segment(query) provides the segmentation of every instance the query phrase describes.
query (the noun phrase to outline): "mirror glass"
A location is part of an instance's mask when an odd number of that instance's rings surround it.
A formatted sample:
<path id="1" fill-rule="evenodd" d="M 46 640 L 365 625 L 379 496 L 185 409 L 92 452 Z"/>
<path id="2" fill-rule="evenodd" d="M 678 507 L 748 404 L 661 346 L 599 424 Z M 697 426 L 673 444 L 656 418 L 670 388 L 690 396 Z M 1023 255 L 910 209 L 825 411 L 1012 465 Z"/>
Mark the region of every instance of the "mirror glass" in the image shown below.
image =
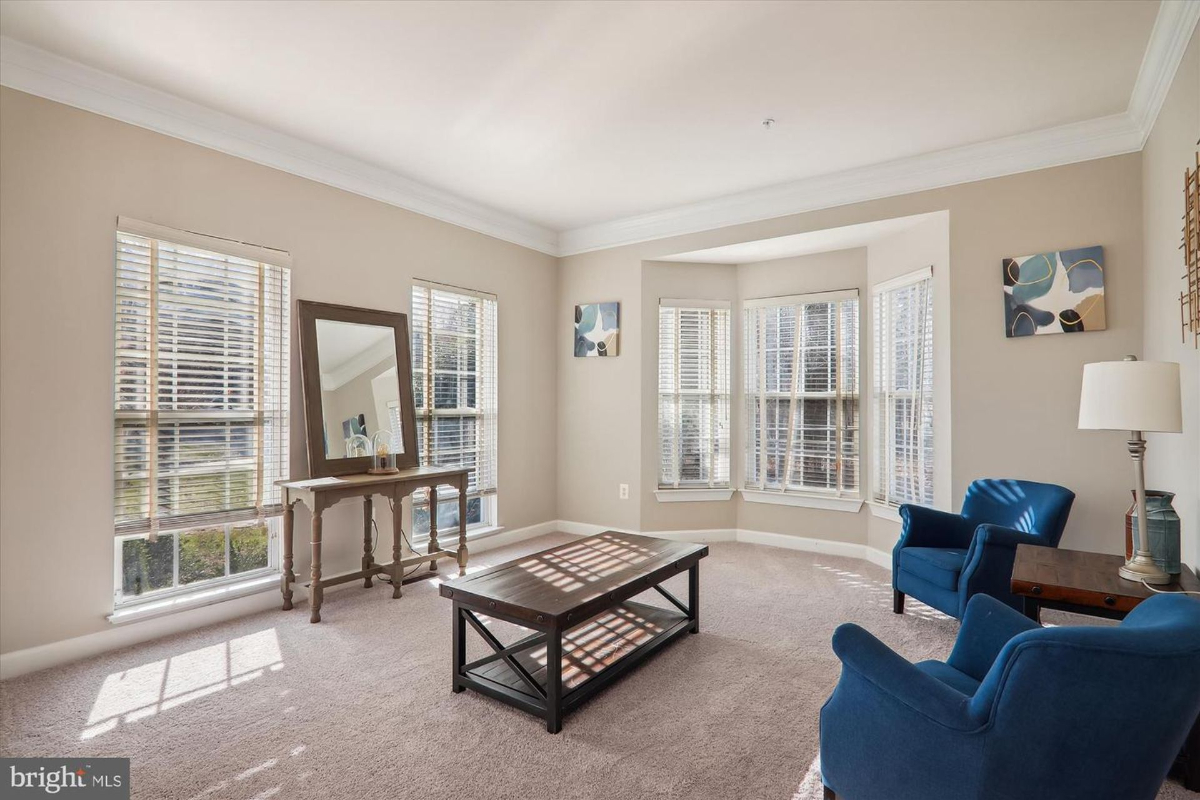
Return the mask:
<path id="1" fill-rule="evenodd" d="M 390 451 L 397 454 L 404 453 L 402 422 L 394 331 L 391 327 L 316 319 L 316 333 L 326 460 L 370 456 L 375 452 L 371 439 L 380 431 L 390 432 Z"/>

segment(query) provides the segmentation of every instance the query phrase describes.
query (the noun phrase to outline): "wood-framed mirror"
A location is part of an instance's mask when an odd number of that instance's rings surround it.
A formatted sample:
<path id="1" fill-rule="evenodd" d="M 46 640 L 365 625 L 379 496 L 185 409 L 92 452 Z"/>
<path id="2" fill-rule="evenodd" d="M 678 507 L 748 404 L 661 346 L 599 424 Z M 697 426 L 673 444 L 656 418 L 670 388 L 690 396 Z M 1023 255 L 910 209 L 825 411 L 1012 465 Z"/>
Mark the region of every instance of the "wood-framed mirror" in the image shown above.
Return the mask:
<path id="1" fill-rule="evenodd" d="M 415 467 L 418 463 L 408 318 L 406 314 L 298 300 L 300 356 L 310 478 L 366 473 L 377 465 L 375 447 L 378 435 L 386 440 L 399 469 Z"/>

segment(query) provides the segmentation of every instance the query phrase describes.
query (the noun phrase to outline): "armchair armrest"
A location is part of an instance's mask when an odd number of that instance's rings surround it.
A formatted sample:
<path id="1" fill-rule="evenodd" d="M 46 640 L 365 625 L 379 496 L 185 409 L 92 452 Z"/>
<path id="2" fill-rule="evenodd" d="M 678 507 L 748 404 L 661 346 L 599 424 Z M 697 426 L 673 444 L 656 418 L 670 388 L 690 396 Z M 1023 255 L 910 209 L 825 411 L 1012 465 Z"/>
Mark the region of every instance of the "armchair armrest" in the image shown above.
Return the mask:
<path id="1" fill-rule="evenodd" d="M 1014 549 L 1019 544 L 1030 544 L 1040 546 L 1049 546 L 1050 542 L 1047 538 L 1037 533 L 1026 532 L 999 525 L 984 523 L 975 527 L 972 549 L 985 546 L 1000 546 Z"/>
<path id="2" fill-rule="evenodd" d="M 1043 536 L 998 525 L 984 523 L 976 528 L 959 578 L 960 606 L 960 616 L 965 614 L 968 601 L 976 594 L 983 593 L 1000 599 L 1011 598 L 1011 577 L 1018 543 L 1050 547 L 1050 541 Z"/>
<path id="3" fill-rule="evenodd" d="M 844 670 L 851 670 L 873 686 L 876 690 L 936 724 L 957 731 L 973 730 L 979 727 L 979 722 L 972 718 L 968 710 L 968 699 L 938 679 L 923 672 L 858 625 L 846 622 L 836 629 L 833 636 L 833 650 L 842 662 Z"/>
<path id="4" fill-rule="evenodd" d="M 947 663 L 953 667 L 977 680 L 982 681 L 1005 645 L 1015 636 L 1028 630 L 1038 629 L 1039 625 L 995 598 L 985 594 L 976 594 L 969 601 L 955 645 Z"/>
<path id="5" fill-rule="evenodd" d="M 903 527 L 897 547 L 953 547 L 964 548 L 968 547 L 975 527 L 960 515 L 912 504 L 902 504 L 899 509 Z"/>

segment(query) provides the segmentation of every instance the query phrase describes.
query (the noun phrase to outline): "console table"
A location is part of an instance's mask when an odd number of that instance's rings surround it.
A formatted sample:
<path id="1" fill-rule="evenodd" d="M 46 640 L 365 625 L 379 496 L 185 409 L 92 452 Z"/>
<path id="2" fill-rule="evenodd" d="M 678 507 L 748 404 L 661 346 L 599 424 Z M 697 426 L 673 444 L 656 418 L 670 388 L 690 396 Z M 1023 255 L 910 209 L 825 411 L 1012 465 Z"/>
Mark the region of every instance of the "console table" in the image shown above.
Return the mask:
<path id="1" fill-rule="evenodd" d="M 470 469 L 462 467 L 437 467 L 425 466 L 405 469 L 388 475 L 363 474 L 276 482 L 282 491 L 283 513 L 283 572 L 280 583 L 284 610 L 292 609 L 292 585 L 296 580 L 293 570 L 293 521 L 295 503 L 302 502 L 312 513 L 311 532 L 312 559 L 310 591 L 311 623 L 319 622 L 324 588 L 358 579 L 364 579 L 364 588 L 372 587 L 372 576 L 382 573 L 389 574 L 393 587 L 393 598 L 401 598 L 404 569 L 428 561 L 432 572 L 436 572 L 438 558 L 456 558 L 460 575 L 464 575 L 468 556 L 466 544 L 466 492 Z M 322 512 L 347 498 L 362 498 L 364 512 L 362 569 L 331 577 L 322 577 Z M 422 488 L 429 489 L 430 536 L 427 553 L 402 558 L 402 518 L 400 508 L 403 498 Z M 391 499 L 394 508 L 392 561 L 388 564 L 375 564 L 372 554 L 372 499 L 375 494 Z M 438 542 L 436 488 L 439 484 L 457 488 L 459 519 L 458 544 L 457 549 L 442 549 Z"/>

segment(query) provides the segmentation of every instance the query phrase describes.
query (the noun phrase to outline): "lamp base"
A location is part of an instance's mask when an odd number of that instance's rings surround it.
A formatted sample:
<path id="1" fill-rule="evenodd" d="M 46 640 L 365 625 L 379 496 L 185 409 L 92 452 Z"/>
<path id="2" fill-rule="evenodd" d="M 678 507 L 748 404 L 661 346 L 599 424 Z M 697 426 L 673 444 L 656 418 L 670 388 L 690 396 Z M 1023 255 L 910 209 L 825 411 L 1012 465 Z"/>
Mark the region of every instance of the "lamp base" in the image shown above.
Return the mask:
<path id="1" fill-rule="evenodd" d="M 1118 571 L 1121 578 L 1139 583 L 1143 581 L 1148 584 L 1159 585 L 1171 583 L 1171 576 L 1159 569 L 1149 555 L 1143 552 L 1138 552 L 1124 565 Z"/>

